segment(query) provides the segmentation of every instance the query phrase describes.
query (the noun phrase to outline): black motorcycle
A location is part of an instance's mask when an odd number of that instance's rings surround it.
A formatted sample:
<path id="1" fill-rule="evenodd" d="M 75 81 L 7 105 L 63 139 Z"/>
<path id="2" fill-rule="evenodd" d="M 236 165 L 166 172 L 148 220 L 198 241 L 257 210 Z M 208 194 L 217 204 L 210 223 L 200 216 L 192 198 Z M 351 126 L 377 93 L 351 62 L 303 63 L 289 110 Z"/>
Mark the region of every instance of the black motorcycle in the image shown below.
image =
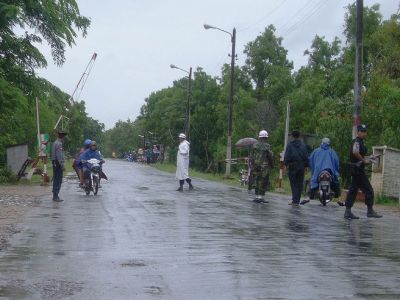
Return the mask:
<path id="1" fill-rule="evenodd" d="M 100 177 L 102 170 L 102 161 L 95 158 L 93 158 L 87 161 L 86 162 L 88 167 L 88 171 L 85 175 L 85 188 L 84 188 L 86 195 L 89 195 L 92 190 L 94 195 L 97 195 L 100 183 Z"/>

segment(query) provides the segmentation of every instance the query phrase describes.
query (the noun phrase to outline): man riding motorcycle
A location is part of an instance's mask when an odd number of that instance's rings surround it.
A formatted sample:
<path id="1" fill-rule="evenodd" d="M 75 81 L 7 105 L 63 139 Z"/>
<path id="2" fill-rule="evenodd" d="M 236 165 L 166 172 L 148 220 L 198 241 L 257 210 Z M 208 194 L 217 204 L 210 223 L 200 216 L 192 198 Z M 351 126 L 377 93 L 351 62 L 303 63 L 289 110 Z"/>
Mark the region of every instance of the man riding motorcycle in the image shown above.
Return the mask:
<path id="1" fill-rule="evenodd" d="M 91 141 L 89 149 L 82 153 L 79 158 L 79 163 L 82 168 L 84 176 L 83 175 L 84 179 L 88 178 L 90 174 L 90 169 L 89 169 L 87 161 L 94 158 L 100 161 L 103 163 L 105 162 L 102 157 L 100 153 L 97 149 L 97 145 L 96 141 Z M 101 178 L 103 178 L 107 179 L 107 178 L 103 172 L 101 172 Z"/>
<path id="2" fill-rule="evenodd" d="M 338 179 L 339 175 L 339 159 L 336 153 L 330 146 L 330 139 L 325 137 L 321 141 L 320 147 L 313 151 L 309 158 L 309 164 L 312 175 L 310 185 L 310 199 L 314 199 L 319 186 L 318 179 L 320 173 L 325 170 L 329 172 L 332 176 L 331 189 L 334 193 L 335 198 L 339 197 L 340 193 L 340 188 Z"/>

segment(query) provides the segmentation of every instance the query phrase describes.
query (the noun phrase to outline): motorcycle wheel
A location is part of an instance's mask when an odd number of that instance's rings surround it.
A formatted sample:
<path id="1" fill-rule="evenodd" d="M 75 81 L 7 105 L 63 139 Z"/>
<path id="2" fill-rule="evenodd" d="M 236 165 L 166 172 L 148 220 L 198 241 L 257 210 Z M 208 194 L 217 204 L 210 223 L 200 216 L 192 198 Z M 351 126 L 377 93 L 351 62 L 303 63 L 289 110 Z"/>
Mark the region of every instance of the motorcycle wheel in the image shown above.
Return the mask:
<path id="1" fill-rule="evenodd" d="M 86 181 L 86 185 L 85 190 L 86 195 L 89 195 L 91 190 L 91 181 L 90 179 Z"/>
<path id="2" fill-rule="evenodd" d="M 326 206 L 327 193 L 324 191 L 323 192 L 321 202 L 323 206 Z"/>
<path id="3" fill-rule="evenodd" d="M 98 191 L 99 184 L 99 180 L 97 176 L 96 178 L 94 175 L 93 180 L 93 191 L 94 195 L 97 195 Z"/>

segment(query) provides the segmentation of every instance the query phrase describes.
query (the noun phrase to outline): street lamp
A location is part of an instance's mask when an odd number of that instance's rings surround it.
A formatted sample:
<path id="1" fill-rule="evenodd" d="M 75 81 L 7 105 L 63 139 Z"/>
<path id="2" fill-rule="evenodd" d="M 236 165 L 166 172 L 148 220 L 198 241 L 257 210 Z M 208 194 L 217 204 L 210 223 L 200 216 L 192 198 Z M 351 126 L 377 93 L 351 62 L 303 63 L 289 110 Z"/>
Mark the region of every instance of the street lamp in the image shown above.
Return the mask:
<path id="1" fill-rule="evenodd" d="M 230 82 L 230 91 L 228 101 L 228 122 L 227 139 L 226 162 L 226 172 L 225 177 L 229 179 L 231 171 L 231 166 L 232 160 L 231 162 L 232 142 L 232 111 L 233 107 L 234 85 L 234 72 L 235 54 L 236 34 L 236 30 L 234 27 L 232 34 L 229 32 L 220 28 L 206 24 L 203 25 L 206 30 L 213 29 L 221 31 L 226 33 L 230 35 L 231 39 L 232 47 L 231 59 Z"/>
<path id="2" fill-rule="evenodd" d="M 154 135 L 151 131 L 147 131 L 147 133 L 151 135 L 151 144 L 155 143 L 154 142 Z"/>
<path id="3" fill-rule="evenodd" d="M 188 74 L 189 81 L 188 82 L 187 102 L 186 107 L 185 120 L 184 131 L 187 138 L 189 141 L 190 127 L 190 105 L 192 93 L 192 83 L 191 85 L 192 77 L 192 67 L 190 67 L 189 71 L 183 69 L 171 63 L 170 68 L 174 69 L 178 69 Z"/>

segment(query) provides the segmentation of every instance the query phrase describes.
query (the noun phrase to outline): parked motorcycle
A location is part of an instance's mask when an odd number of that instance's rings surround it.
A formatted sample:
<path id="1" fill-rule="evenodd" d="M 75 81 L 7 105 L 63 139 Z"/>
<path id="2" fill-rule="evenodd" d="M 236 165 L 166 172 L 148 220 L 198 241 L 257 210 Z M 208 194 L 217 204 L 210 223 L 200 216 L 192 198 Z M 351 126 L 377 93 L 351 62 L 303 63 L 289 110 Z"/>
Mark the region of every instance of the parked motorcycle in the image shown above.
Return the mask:
<path id="1" fill-rule="evenodd" d="M 86 161 L 88 169 L 88 171 L 85 175 L 85 188 L 84 188 L 86 195 L 89 195 L 91 191 L 92 191 L 94 195 L 97 195 L 99 187 L 100 181 L 100 175 L 102 171 L 102 161 L 95 158 L 89 159 L 91 160 Z"/>

